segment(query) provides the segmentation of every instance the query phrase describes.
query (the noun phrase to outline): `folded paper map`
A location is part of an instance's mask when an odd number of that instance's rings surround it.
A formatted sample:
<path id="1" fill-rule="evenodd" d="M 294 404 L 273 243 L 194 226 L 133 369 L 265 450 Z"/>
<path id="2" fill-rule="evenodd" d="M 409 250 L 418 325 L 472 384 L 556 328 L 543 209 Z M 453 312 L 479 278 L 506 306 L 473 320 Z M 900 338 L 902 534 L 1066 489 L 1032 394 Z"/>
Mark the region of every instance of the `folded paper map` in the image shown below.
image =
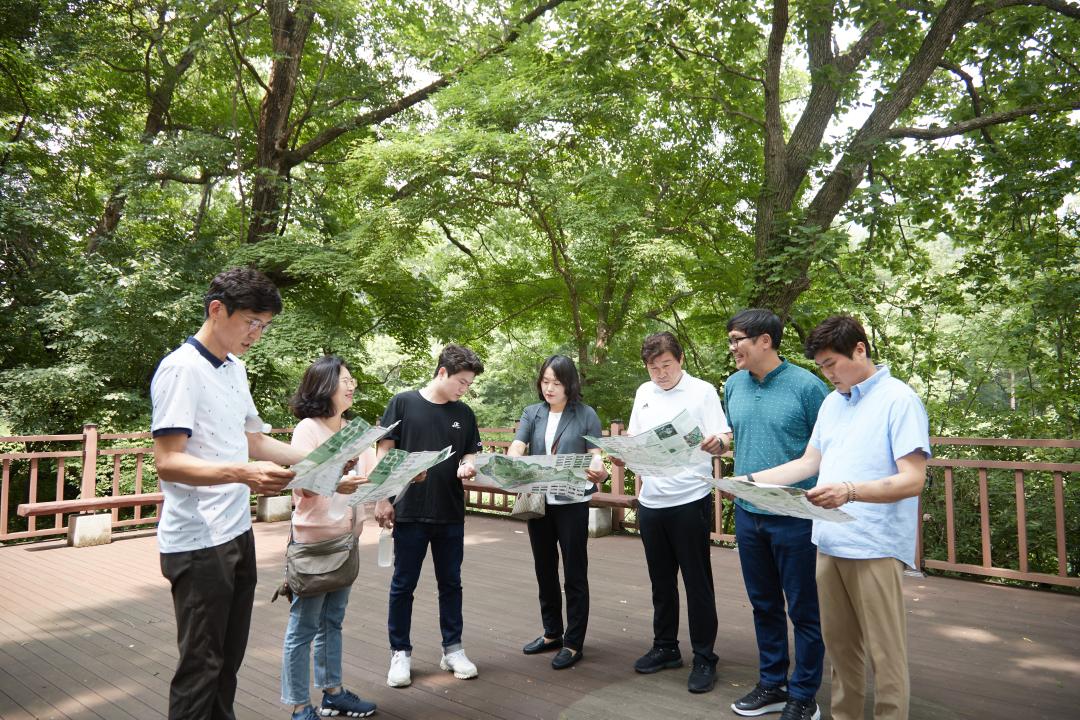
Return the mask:
<path id="1" fill-rule="evenodd" d="M 446 460 L 453 454 L 451 445 L 439 451 L 407 452 L 396 448 L 389 450 L 368 475 L 368 482 L 349 495 L 348 504 L 353 506 L 363 503 L 369 503 L 401 495 L 417 475 Z"/>
<path id="2" fill-rule="evenodd" d="M 693 422 L 685 409 L 672 420 L 633 436 L 594 437 L 587 435 L 583 437 L 610 455 L 618 458 L 637 474 L 659 476 L 672 475 L 711 462 L 712 456 L 699 448 L 704 438 L 702 432 Z"/>
<path id="3" fill-rule="evenodd" d="M 478 479 L 509 492 L 548 492 L 574 498 L 582 498 L 593 485 L 585 476 L 594 456 L 590 454 L 564 454 L 510 457 L 500 454 L 486 453 L 477 455 L 474 463 Z"/>
<path id="4" fill-rule="evenodd" d="M 296 475 L 285 488 L 290 489 L 302 489 L 328 496 L 333 494 L 342 477 L 344 467 L 348 461 L 356 457 L 388 433 L 397 423 L 387 428 L 372 426 L 361 418 L 355 418 L 336 433 L 312 451 L 305 459 L 291 467 Z"/>
<path id="5" fill-rule="evenodd" d="M 806 490 L 796 487 L 755 483 L 731 478 L 710 478 L 702 478 L 722 491 L 727 492 L 771 513 L 809 519 L 837 522 L 845 522 L 854 521 L 854 517 L 839 509 L 827 509 L 813 505 L 806 497 Z"/>

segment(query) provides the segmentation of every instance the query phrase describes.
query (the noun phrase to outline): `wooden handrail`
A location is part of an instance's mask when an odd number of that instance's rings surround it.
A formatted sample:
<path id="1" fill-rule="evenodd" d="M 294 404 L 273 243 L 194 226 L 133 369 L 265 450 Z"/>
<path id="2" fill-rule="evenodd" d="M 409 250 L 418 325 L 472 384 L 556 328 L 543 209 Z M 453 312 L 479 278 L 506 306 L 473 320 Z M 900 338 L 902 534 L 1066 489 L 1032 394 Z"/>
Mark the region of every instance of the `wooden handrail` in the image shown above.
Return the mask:
<path id="1" fill-rule="evenodd" d="M 1077 587 L 1080 583 L 1074 568 L 1070 577 L 1065 555 L 1074 539 L 1068 536 L 1065 488 L 1080 472 L 1080 462 L 1045 462 L 1037 460 L 1005 460 L 964 457 L 940 457 L 949 448 L 1080 449 L 1079 439 L 931 437 L 936 454 L 927 465 L 945 476 L 943 485 L 935 485 L 922 496 L 922 506 L 934 501 L 946 548 L 945 559 L 921 559 L 923 543 L 919 542 L 920 562 L 927 568 L 985 576 L 1025 580 Z M 0 442 L 12 444 L 41 443 L 78 443 L 75 448 L 0 453 L 3 483 L 0 494 L 0 540 L 43 537 L 66 532 L 66 515 L 77 510 L 114 509 L 114 528 L 156 523 L 157 517 L 143 517 L 141 507 L 160 503 L 160 493 L 142 493 L 142 468 L 152 461 L 151 433 L 98 433 L 96 426 L 86 425 L 82 434 L 2 436 Z M 999 513 L 1001 472 L 1009 473 L 1009 498 L 1015 498 L 1017 548 L 1022 556 L 1013 568 L 996 567 L 991 556 L 991 534 L 998 531 L 989 525 L 989 512 Z M 1033 572 L 1029 566 L 1028 517 L 1037 510 L 1036 499 L 1043 509 L 1051 502 L 1059 572 Z M 965 472 L 964 486 L 978 479 L 979 515 L 973 538 L 980 557 L 963 557 L 957 550 L 958 535 L 969 531 L 957 523 L 958 504 L 952 496 L 962 487 L 956 474 Z M 611 467 L 611 491 L 594 494 L 591 505 L 611 508 L 614 527 L 635 528 L 632 512 L 638 487 L 626 489 L 623 468 Z M 37 502 L 39 462 L 56 467 L 55 480 L 55 494 L 58 499 L 71 484 L 68 469 L 81 458 L 80 499 Z M 473 506 L 502 512 L 510 509 L 498 489 L 474 484 L 468 488 L 484 493 Z M 134 495 L 118 495 L 122 461 L 135 455 L 136 486 Z M 97 496 L 98 460 L 103 456 L 111 458 L 112 495 Z M 1052 475 L 1052 498 L 1029 494 L 1031 473 Z M 30 520 L 26 530 L 9 532 L 8 520 L 13 509 Z M 515 426 L 480 428 L 486 438 L 514 436 Z M 17 474 L 30 479 L 20 498 L 12 495 L 11 478 Z M 509 439 L 485 439 L 484 449 L 502 451 L 510 445 Z M 115 508 L 137 507 L 133 518 L 120 519 Z M 623 424 L 613 423 L 604 430 L 605 435 L 623 434 Z M 34 526 L 34 517 L 53 516 L 51 527 Z M 729 506 L 717 498 L 717 517 Z M 292 428 L 275 428 L 272 433 L 286 436 Z M 17 463 L 30 463 L 29 471 L 14 469 Z M 117 441 L 129 447 L 101 447 Z M 719 533 L 719 524 L 714 539 L 731 539 Z"/>
<path id="2" fill-rule="evenodd" d="M 985 438 L 951 437 L 931 436 L 931 445 L 958 446 L 981 446 L 1014 447 L 1059 448 L 1080 448 L 1080 439 L 1028 438 Z"/>
<path id="3" fill-rule="evenodd" d="M 107 509 L 141 506 L 156 505 L 164 502 L 164 493 L 143 493 L 141 494 L 94 498 L 87 500 L 68 500 L 20 504 L 17 509 L 17 514 L 21 516 L 36 516 L 62 513 L 83 512 Z"/>

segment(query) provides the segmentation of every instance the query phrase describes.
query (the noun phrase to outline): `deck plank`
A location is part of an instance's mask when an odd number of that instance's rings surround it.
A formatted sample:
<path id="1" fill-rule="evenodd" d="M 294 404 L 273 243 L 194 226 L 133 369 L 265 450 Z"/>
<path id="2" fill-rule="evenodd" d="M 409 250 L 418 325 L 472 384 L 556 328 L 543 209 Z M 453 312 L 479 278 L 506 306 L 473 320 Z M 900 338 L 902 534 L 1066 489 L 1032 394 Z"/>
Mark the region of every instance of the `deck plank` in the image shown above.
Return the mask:
<path id="1" fill-rule="evenodd" d="M 712 552 L 719 619 L 719 681 L 715 692 L 697 697 L 685 691 L 687 668 L 642 677 L 631 672 L 632 661 L 649 647 L 651 629 L 650 591 L 640 539 L 628 535 L 590 541 L 591 618 L 583 662 L 560 673 L 549 668 L 550 655 L 524 657 L 519 648 L 541 632 L 529 546 L 523 523 L 481 515 L 468 516 L 463 581 L 465 600 L 464 646 L 481 671 L 478 679 L 463 682 L 440 670 L 436 583 L 428 561 L 413 605 L 414 684 L 406 690 L 384 685 L 389 656 L 386 632 L 388 570 L 375 566 L 377 532 L 366 531 L 361 539 L 361 570 L 346 614 L 344 667 L 347 686 L 380 705 L 379 716 L 400 719 L 490 720 L 733 717 L 727 706 L 756 681 L 756 652 L 751 615 L 734 550 L 717 547 Z M 74 549 L 57 540 L 0 548 L 0 635 L 0 719 L 165 718 L 169 683 L 176 660 L 175 630 L 168 584 L 161 576 L 154 533 L 119 533 L 112 545 Z M 998 717 L 1053 718 L 1073 716 L 1080 697 L 1080 597 L 942 578 L 906 578 L 904 584 L 908 611 L 913 720 L 985 719 Z M 280 577 L 288 524 L 255 525 L 260 577 L 247 656 L 240 677 L 236 706 L 239 720 L 288 716 L 279 699 L 281 649 L 288 611 L 284 603 L 268 601 Z M 828 677 L 818 699 L 827 707 Z M 685 653 L 689 649 L 684 622 L 682 640 Z"/>

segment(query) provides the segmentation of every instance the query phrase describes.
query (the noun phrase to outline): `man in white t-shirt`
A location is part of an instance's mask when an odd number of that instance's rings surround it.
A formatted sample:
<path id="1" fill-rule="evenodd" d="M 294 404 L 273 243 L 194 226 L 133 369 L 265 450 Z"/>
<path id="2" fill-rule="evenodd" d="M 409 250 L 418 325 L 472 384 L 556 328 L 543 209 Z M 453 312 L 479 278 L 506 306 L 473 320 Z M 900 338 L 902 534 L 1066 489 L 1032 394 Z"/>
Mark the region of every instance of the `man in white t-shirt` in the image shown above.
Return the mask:
<path id="1" fill-rule="evenodd" d="M 257 341 L 282 307 L 279 293 L 268 277 L 252 269 L 235 268 L 216 275 L 204 299 L 205 320 L 198 332 L 160 362 L 151 385 L 155 463 L 165 498 L 158 529 L 162 574 L 170 581 L 177 626 L 179 661 L 170 687 L 169 720 L 232 720 L 237 674 L 245 654 L 256 580 L 256 564 L 250 516 L 250 494 L 277 494 L 294 474 L 282 466 L 297 463 L 305 454 L 263 433 L 264 427 L 251 397 L 244 365 L 237 359 Z"/>
<path id="2" fill-rule="evenodd" d="M 683 665 L 678 645 L 679 605 L 677 578 L 681 572 L 687 597 L 688 623 L 693 654 L 692 669 L 688 679 L 689 692 L 706 693 L 715 685 L 715 668 L 718 658 L 713 649 L 717 630 L 717 620 L 711 562 L 711 533 L 713 526 L 713 487 L 700 478 L 713 474 L 710 462 L 669 477 L 643 476 L 638 497 L 638 522 L 651 580 L 654 611 L 652 648 L 634 663 L 637 673 L 650 673 Z M 730 442 L 730 431 L 715 386 L 683 371 L 684 352 L 678 340 L 670 331 L 649 335 L 643 342 L 641 356 L 652 380 L 641 385 L 636 394 L 628 428 L 632 436 L 669 421 L 686 410 L 705 437 L 700 448 L 714 455 L 722 454 Z"/>

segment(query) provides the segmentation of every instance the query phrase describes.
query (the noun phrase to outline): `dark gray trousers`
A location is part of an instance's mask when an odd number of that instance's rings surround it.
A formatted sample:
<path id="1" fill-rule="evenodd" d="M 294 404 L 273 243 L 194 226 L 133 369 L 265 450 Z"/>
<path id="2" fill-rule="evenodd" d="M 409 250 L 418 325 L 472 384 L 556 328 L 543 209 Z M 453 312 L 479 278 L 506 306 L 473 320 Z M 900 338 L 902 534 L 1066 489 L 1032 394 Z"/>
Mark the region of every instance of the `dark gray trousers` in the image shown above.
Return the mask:
<path id="1" fill-rule="evenodd" d="M 170 688 L 169 720 L 234 720 L 233 704 L 237 682 L 236 677 L 246 650 L 257 576 L 253 532 L 249 531 L 219 546 L 191 551 L 160 554 L 161 572 L 170 581 L 176 619 L 179 660 Z"/>

